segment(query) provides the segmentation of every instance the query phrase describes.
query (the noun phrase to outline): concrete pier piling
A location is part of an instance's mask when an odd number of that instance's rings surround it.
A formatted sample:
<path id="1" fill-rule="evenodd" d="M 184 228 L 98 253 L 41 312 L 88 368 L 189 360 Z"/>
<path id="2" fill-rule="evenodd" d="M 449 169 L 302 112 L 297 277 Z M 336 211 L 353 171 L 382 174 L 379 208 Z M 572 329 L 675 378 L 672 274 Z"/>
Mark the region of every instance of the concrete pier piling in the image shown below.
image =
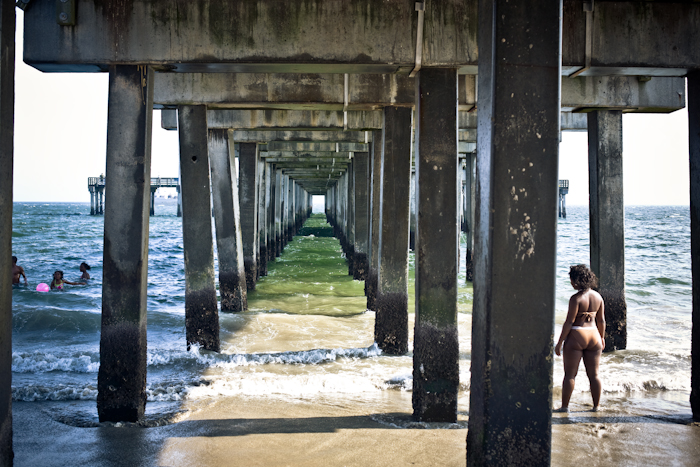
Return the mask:
<path id="1" fill-rule="evenodd" d="M 475 172 L 476 162 L 476 153 L 468 153 L 465 160 L 466 165 L 465 188 L 465 207 L 466 229 L 465 233 L 466 239 L 465 269 L 467 282 L 472 282 L 474 274 L 473 261 L 473 249 L 475 225 L 475 212 L 476 202 L 475 198 L 476 186 Z"/>
<path id="2" fill-rule="evenodd" d="M 219 290 L 222 311 L 228 311 L 239 312 L 247 309 L 247 289 L 245 285 L 245 275 L 240 213 L 234 158 L 230 150 L 228 135 L 225 130 L 208 130 L 208 142 L 216 236 L 219 273 Z"/>
<path id="3" fill-rule="evenodd" d="M 372 135 L 371 156 L 371 179 L 372 183 L 371 192 L 370 235 L 370 256 L 368 277 L 365 281 L 365 294 L 367 298 L 367 309 L 376 311 L 376 295 L 378 284 L 379 233 L 381 227 L 380 216 L 381 165 L 382 151 L 382 132 L 378 130 L 374 130 Z"/>
<path id="4" fill-rule="evenodd" d="M 624 281 L 624 212 L 623 189 L 622 132 L 622 113 L 618 110 L 599 110 L 588 113 L 589 167 L 591 269 L 595 272 L 599 280 L 599 291 L 605 302 L 606 332 L 605 351 L 625 349 L 627 340 L 625 288 Z"/>
<path id="5" fill-rule="evenodd" d="M 274 251 L 275 257 L 280 257 L 283 248 L 282 229 L 282 209 L 284 205 L 282 199 L 283 189 L 282 185 L 284 178 L 280 169 L 275 169 L 275 190 L 274 223 L 274 228 L 275 246 Z"/>
<path id="6" fill-rule="evenodd" d="M 270 184 L 269 169 L 269 165 L 260 159 L 258 169 L 260 182 L 258 196 L 258 258 L 259 262 L 258 273 L 258 278 L 267 275 L 268 245 L 269 228 L 268 223 L 269 196 L 268 192 Z"/>
<path id="7" fill-rule="evenodd" d="M 111 182 L 105 186 L 108 193 L 104 223 L 104 239 L 100 363 L 98 378 L 97 410 L 100 421 L 138 421 L 144 414 L 146 402 L 147 348 L 147 285 L 151 138 L 153 98 L 153 72 L 150 67 L 135 65 L 109 66 L 109 91 L 106 166 L 106 176 Z"/>
<path id="8" fill-rule="evenodd" d="M 459 383 L 457 309 L 459 233 L 458 226 L 459 212 L 458 165 L 457 146 L 458 140 L 457 117 L 457 69 L 423 69 L 416 78 L 416 120 L 414 124 L 416 147 L 416 201 L 417 205 L 415 286 L 416 300 L 413 361 L 413 418 L 424 421 L 455 422 L 457 418 L 457 399 Z"/>
<path id="9" fill-rule="evenodd" d="M 368 272 L 369 234 L 369 194 L 371 181 L 369 175 L 369 158 L 367 152 L 356 152 L 354 156 L 353 168 L 354 172 L 355 200 L 355 247 L 353 263 L 353 279 L 366 281 Z"/>
<path id="10" fill-rule="evenodd" d="M 479 62 L 478 67 L 478 91 L 477 223 L 474 253 L 475 270 L 474 304 L 472 322 L 471 385 L 466 465 L 549 465 L 551 461 L 551 432 L 553 337 L 554 331 L 558 159 L 560 112 L 562 3 L 556 0 L 511 2 L 507 0 L 480 0 L 478 17 Z"/>
<path id="11" fill-rule="evenodd" d="M 257 265 L 256 250 L 258 195 L 257 185 L 258 151 L 256 143 L 239 143 L 239 190 L 240 210 L 243 244 L 245 275 L 247 290 L 254 290 L 257 276 Z"/>
<path id="12" fill-rule="evenodd" d="M 700 71 L 689 75 L 687 80 L 688 92 L 689 147 L 690 171 L 690 206 L 691 240 L 692 297 L 692 327 L 691 350 L 691 385 L 690 402 L 694 420 L 700 420 Z"/>
<path id="13" fill-rule="evenodd" d="M 348 167 L 348 171 L 346 172 L 347 182 L 346 215 L 346 245 L 345 252 L 348 265 L 348 274 L 354 276 L 355 234 L 355 197 L 354 174 L 354 159 Z"/>
<path id="14" fill-rule="evenodd" d="M 12 379 L 11 369 L 12 357 L 12 295 L 11 276 L 13 192 L 13 164 L 15 69 L 15 2 L 5 1 L 0 4 L 0 166 L 4 168 L 0 172 L 0 466 L 11 466 L 13 457 L 11 385 Z"/>
<path id="15" fill-rule="evenodd" d="M 182 216 L 186 287 L 185 300 L 186 326 L 186 339 L 188 347 L 193 344 L 199 345 L 204 349 L 218 352 L 220 348 L 218 308 L 215 283 L 212 230 L 211 227 L 210 176 L 206 106 L 179 106 L 178 111 L 178 128 L 180 144 L 180 160 L 182 191 Z"/>
<path id="16" fill-rule="evenodd" d="M 384 112 L 382 164 L 380 203 L 380 219 L 378 270 L 378 287 L 376 301 L 375 340 L 384 352 L 390 354 L 405 354 L 408 350 L 408 251 L 411 156 L 412 108 L 385 107 Z"/>

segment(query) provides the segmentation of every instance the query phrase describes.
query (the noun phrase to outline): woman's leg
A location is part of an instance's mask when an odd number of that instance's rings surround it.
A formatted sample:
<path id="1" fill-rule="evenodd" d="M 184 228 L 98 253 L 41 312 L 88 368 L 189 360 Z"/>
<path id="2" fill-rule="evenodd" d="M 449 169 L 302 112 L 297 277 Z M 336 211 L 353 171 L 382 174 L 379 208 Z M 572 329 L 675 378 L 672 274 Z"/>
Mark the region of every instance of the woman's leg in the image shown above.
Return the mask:
<path id="1" fill-rule="evenodd" d="M 599 376 L 599 365 L 602 352 L 602 343 L 599 341 L 597 346 L 595 346 L 591 349 L 583 350 L 583 359 L 586 370 L 586 372 L 590 382 L 591 391 L 593 402 L 593 410 L 597 409 L 600 401 L 602 390 L 602 383 Z"/>
<path id="2" fill-rule="evenodd" d="M 575 378 L 577 374 L 580 361 L 582 357 L 582 351 L 578 344 L 570 333 L 563 347 L 563 356 L 565 376 L 562 385 L 562 409 L 568 408 L 569 402 L 575 386 Z"/>

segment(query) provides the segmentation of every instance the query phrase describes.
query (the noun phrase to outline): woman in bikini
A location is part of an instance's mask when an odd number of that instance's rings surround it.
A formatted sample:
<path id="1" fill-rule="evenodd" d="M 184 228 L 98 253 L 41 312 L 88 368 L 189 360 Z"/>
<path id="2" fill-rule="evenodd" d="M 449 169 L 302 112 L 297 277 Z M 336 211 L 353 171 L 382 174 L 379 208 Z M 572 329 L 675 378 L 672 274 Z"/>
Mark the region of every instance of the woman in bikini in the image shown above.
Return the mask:
<path id="1" fill-rule="evenodd" d="M 605 345 L 604 339 L 605 329 L 604 302 L 600 294 L 591 289 L 597 286 L 597 279 L 594 273 L 584 265 L 571 266 L 569 274 L 572 286 L 578 291 L 570 298 L 568 314 L 555 350 L 557 356 L 561 355 L 562 345 L 565 375 L 562 386 L 562 406 L 558 411 L 567 412 L 570 398 L 574 389 L 575 380 L 582 357 L 590 383 L 593 404 L 593 412 L 598 410 L 602 389 L 602 385 L 599 375 L 599 364 L 601 355 Z"/>

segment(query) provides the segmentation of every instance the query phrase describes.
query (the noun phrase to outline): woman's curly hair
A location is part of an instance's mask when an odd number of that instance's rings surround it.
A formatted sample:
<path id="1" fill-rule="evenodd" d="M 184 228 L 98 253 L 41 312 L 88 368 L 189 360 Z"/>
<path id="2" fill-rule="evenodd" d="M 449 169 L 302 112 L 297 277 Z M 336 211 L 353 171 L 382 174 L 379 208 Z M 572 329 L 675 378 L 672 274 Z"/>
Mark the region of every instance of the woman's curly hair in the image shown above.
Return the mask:
<path id="1" fill-rule="evenodd" d="M 584 264 L 578 264 L 580 265 L 571 266 L 569 274 L 572 283 L 575 289 L 580 290 L 584 290 L 588 288 L 595 288 L 598 284 L 598 280 L 595 274 Z"/>

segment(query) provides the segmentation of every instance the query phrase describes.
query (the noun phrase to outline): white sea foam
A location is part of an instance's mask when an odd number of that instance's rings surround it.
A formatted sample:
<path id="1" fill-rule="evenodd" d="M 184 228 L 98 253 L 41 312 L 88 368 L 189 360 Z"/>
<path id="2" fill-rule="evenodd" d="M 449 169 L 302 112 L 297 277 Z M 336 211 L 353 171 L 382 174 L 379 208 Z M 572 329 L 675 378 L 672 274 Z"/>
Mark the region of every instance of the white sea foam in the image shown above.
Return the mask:
<path id="1" fill-rule="evenodd" d="M 54 371 L 58 371 L 82 373 L 96 373 L 99 368 L 99 362 L 96 355 L 89 355 L 59 356 L 49 353 L 37 351 L 30 353 L 12 352 L 12 371 L 16 373 L 42 373 Z"/>

